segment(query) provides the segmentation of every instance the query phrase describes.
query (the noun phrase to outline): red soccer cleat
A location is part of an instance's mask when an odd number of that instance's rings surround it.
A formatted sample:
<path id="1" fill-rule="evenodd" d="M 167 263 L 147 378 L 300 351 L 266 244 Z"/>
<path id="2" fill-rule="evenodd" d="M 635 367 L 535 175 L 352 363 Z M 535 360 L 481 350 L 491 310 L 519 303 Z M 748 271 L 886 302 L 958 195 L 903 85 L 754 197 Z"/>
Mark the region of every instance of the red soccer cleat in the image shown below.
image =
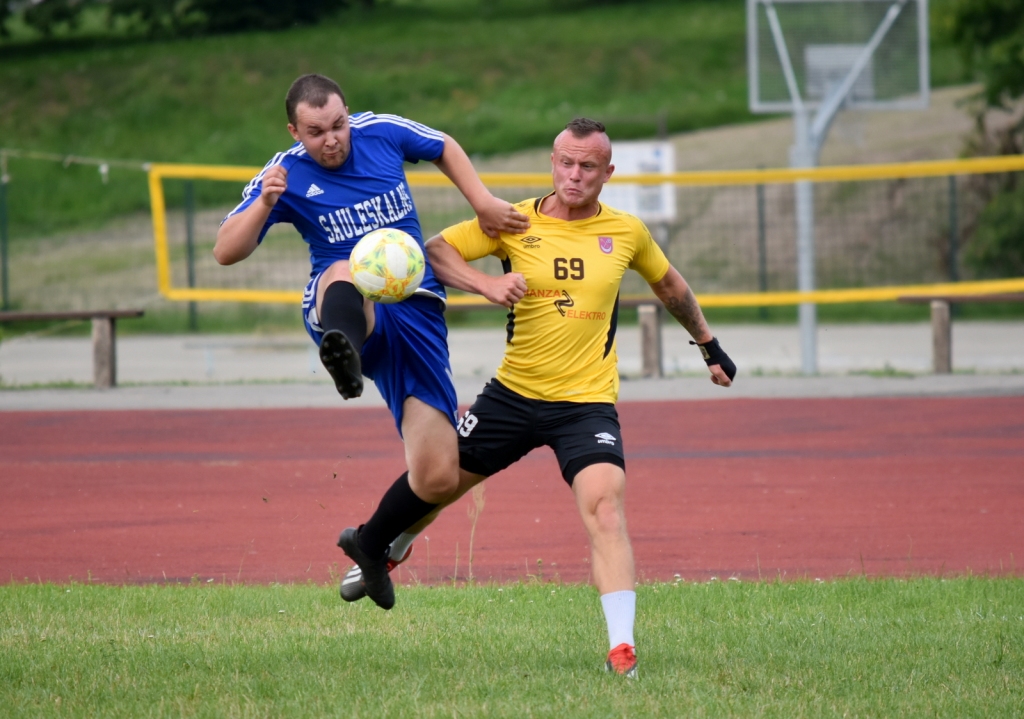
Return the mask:
<path id="1" fill-rule="evenodd" d="M 638 675 L 637 670 L 637 660 L 634 648 L 631 644 L 621 643 L 609 652 L 605 667 L 606 671 L 613 672 L 626 677 L 635 679 Z"/>

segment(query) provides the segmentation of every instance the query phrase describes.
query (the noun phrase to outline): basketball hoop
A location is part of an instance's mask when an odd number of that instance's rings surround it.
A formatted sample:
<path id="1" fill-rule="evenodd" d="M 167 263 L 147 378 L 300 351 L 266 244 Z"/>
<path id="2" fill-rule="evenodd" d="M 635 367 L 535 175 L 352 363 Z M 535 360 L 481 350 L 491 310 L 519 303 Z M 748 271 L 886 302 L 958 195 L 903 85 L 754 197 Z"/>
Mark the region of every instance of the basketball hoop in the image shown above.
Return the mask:
<path id="1" fill-rule="evenodd" d="M 887 110 L 925 109 L 929 103 L 928 30 L 927 0 L 747 0 L 747 24 L 749 104 L 752 113 L 793 113 L 795 141 L 789 152 L 791 167 L 815 167 L 831 125 L 840 109 Z M 795 183 L 798 290 L 811 291 L 815 288 L 813 187 L 807 180 Z M 802 372 L 808 375 L 817 373 L 816 306 L 806 302 L 799 306 Z"/>

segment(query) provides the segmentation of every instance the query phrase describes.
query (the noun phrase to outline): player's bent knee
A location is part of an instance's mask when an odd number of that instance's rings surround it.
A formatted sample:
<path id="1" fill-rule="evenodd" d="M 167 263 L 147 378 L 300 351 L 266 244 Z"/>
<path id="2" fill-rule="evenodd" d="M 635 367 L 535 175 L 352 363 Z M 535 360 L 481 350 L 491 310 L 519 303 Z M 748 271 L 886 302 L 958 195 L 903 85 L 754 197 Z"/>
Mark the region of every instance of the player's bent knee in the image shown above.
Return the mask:
<path id="1" fill-rule="evenodd" d="M 410 475 L 410 483 L 414 491 L 420 498 L 429 503 L 438 504 L 446 503 L 453 498 L 458 488 L 458 483 L 445 477 L 435 476 L 425 477 L 416 482 Z"/>
<path id="2" fill-rule="evenodd" d="M 410 467 L 410 484 L 416 494 L 426 501 L 434 503 L 443 503 L 452 498 L 459 491 L 459 474 L 457 462 L 442 461 L 435 463 L 417 463 Z"/>

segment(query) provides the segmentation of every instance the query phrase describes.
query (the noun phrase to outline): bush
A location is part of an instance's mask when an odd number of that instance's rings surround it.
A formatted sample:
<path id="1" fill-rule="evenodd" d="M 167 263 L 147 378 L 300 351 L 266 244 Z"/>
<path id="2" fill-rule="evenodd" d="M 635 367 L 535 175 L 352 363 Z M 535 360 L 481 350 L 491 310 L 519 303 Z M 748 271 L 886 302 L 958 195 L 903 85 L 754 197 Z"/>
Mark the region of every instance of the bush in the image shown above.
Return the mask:
<path id="1" fill-rule="evenodd" d="M 204 29 L 209 32 L 236 32 L 253 29 L 273 30 L 286 28 L 298 24 L 314 24 L 323 17 L 337 11 L 351 4 L 346 0 L 191 0 L 191 5 L 206 17 Z"/>
<path id="2" fill-rule="evenodd" d="M 965 257 L 966 263 L 981 276 L 1014 277 L 1024 276 L 1024 189 L 1014 188 L 997 195 L 982 212 L 976 232 L 966 250 Z"/>
<path id="3" fill-rule="evenodd" d="M 76 28 L 81 12 L 91 0 L 43 0 L 37 3 L 30 4 L 23 10 L 23 18 L 26 24 L 38 30 L 45 36 L 51 35 L 53 29 L 64 22 L 72 28 Z"/>
<path id="4" fill-rule="evenodd" d="M 254 30 L 275 30 L 303 24 L 314 24 L 326 16 L 352 5 L 372 6 L 374 0 L 40 0 L 23 5 L 22 15 L 23 21 L 46 37 L 51 36 L 56 28 L 65 25 L 74 31 L 83 13 L 91 7 L 105 12 L 110 25 L 120 22 L 137 31 L 151 35 L 174 36 Z M 6 34 L 5 21 L 10 15 L 10 8 L 6 0 L 0 0 L 0 33 Z"/>

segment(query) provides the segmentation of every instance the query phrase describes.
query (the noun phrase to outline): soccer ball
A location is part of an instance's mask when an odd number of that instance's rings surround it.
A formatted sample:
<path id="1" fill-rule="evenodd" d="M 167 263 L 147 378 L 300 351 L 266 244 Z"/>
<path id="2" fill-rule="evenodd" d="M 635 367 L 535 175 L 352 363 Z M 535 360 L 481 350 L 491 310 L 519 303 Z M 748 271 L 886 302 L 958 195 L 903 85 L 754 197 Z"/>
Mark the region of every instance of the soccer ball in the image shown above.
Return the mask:
<path id="1" fill-rule="evenodd" d="M 422 249 L 409 234 L 395 228 L 382 228 L 366 234 L 353 248 L 349 260 L 349 267 L 355 287 L 368 299 L 381 303 L 395 303 L 410 297 L 421 284 L 425 270 L 425 260 Z"/>

